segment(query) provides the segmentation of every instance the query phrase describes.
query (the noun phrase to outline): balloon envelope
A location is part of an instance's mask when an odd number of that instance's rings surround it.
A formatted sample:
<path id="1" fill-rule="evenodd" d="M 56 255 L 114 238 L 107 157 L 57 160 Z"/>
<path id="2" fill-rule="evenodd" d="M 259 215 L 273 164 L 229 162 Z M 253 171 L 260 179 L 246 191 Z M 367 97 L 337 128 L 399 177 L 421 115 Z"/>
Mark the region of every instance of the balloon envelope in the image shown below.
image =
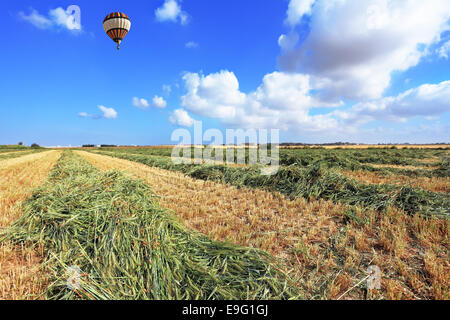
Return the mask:
<path id="1" fill-rule="evenodd" d="M 131 27 L 131 23 L 130 19 L 126 14 L 119 12 L 113 12 L 106 16 L 103 22 L 103 26 L 105 31 L 112 40 L 118 44 L 117 48 L 120 49 L 120 44 L 125 37 L 129 31 Z"/>

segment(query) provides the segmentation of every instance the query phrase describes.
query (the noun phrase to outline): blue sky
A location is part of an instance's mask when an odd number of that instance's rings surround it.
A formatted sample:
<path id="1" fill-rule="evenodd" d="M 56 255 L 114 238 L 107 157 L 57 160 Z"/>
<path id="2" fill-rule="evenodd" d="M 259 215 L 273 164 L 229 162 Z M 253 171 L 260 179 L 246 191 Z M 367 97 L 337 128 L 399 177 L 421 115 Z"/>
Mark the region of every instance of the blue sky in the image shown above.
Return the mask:
<path id="1" fill-rule="evenodd" d="M 424 11 L 419 1 L 397 6 L 386 5 L 384 0 L 374 7 L 363 1 L 347 1 L 345 5 L 333 3 L 329 9 L 321 0 L 214 0 L 185 0 L 99 1 L 6 1 L 3 5 L 5 14 L 0 21 L 4 48 L 0 53 L 3 75 L 0 80 L 0 144 L 23 142 L 29 144 L 36 142 L 42 145 L 121 144 L 149 145 L 170 143 L 171 132 L 180 127 L 191 127 L 193 119 L 203 121 L 204 128 L 280 128 L 281 141 L 314 142 L 350 141 L 374 143 L 381 142 L 450 142 L 450 36 L 448 24 L 450 6 L 446 1 L 434 0 L 436 9 L 425 11 L 431 25 L 425 30 L 420 26 L 429 21 L 415 21 L 415 13 Z M 101 27 L 103 18 L 112 11 L 122 11 L 131 18 L 132 26 L 119 51 Z M 81 24 L 78 28 L 64 11 L 73 3 L 81 8 Z M 368 17 L 348 26 L 348 15 L 358 16 L 359 12 Z M 395 22 L 398 12 L 404 16 L 403 23 L 407 28 Z M 368 32 L 354 33 L 361 22 Z"/>

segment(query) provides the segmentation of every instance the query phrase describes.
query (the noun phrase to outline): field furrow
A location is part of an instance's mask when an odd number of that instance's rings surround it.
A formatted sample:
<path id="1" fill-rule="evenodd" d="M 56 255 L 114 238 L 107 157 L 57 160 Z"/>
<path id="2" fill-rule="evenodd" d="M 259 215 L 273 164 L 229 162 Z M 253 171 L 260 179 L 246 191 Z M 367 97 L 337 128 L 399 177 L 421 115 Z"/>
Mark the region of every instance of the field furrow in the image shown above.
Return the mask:
<path id="1" fill-rule="evenodd" d="M 0 231 L 8 226 L 22 214 L 21 205 L 32 193 L 33 189 L 42 184 L 46 179 L 50 170 L 59 158 L 61 153 L 56 151 L 50 151 L 37 154 L 28 155 L 21 158 L 7 160 L 7 165 L 0 163 Z M 20 299 L 35 298 L 42 291 L 44 283 L 44 277 L 39 274 L 40 256 L 36 249 L 14 246 L 8 243 L 0 244 L 0 299 Z"/>

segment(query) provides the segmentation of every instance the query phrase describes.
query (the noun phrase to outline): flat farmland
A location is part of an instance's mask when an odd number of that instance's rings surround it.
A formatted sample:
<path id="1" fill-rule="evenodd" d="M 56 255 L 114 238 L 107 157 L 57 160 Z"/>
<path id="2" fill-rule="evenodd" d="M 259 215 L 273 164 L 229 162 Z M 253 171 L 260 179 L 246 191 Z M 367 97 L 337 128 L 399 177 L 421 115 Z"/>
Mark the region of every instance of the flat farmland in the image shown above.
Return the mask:
<path id="1" fill-rule="evenodd" d="M 18 157 L 0 159 L 0 180 L 2 215 L 0 219 L 0 264 L 7 265 L 8 277 L 0 285 L 1 297 L 22 297 L 54 299 L 386 299 L 448 299 L 450 280 L 449 248 L 450 182 L 450 150 L 443 146 L 412 148 L 281 148 L 278 171 L 272 175 L 261 175 L 261 166 L 249 164 L 250 148 L 244 148 L 245 164 L 196 163 L 193 154 L 185 164 L 176 164 L 171 160 L 172 148 L 164 147 L 91 148 L 57 151 L 22 152 Z M 374 266 L 380 269 L 380 288 L 368 287 L 369 268 Z M 81 271 L 74 291 L 67 284 L 73 265 Z M 34 270 L 38 276 L 32 277 L 24 270 Z M 214 152 L 227 152 L 222 148 Z"/>

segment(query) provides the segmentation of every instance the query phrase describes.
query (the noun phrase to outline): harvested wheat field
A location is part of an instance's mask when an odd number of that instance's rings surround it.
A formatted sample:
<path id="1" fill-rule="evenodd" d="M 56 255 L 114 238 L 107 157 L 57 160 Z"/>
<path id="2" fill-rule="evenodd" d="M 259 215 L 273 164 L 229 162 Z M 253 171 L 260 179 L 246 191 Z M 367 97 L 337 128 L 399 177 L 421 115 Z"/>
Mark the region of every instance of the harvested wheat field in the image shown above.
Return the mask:
<path id="1" fill-rule="evenodd" d="M 263 249 L 283 261 L 285 268 L 308 299 L 447 299 L 450 280 L 448 276 L 450 269 L 447 258 L 448 248 L 448 220 L 426 218 L 418 215 L 410 216 L 395 208 L 389 208 L 385 213 L 323 200 L 291 199 L 277 192 L 271 192 L 256 188 L 239 188 L 226 184 L 189 178 L 179 172 L 170 171 L 108 156 L 83 152 L 76 152 L 101 170 L 120 170 L 143 180 L 148 183 L 161 199 L 161 205 L 174 211 L 184 224 L 218 240 L 225 240 L 241 245 Z M 367 290 L 361 283 L 367 276 L 367 268 L 371 265 L 378 265 L 384 274 L 381 290 Z"/>
<path id="2" fill-rule="evenodd" d="M 344 300 L 365 299 L 449 299 L 450 276 L 449 245 L 450 209 L 448 151 L 439 149 L 402 150 L 390 149 L 347 149 L 337 150 L 305 149 L 281 151 L 278 170 L 271 175 L 262 175 L 260 166 L 242 165 L 195 164 L 192 159 L 182 164 L 173 163 L 168 148 L 104 148 L 59 151 L 37 150 L 21 156 L 0 161 L 0 264 L 1 268 L 0 299 L 154 299 L 199 300 L 332 299 Z M 369 286 L 373 268 L 378 268 L 379 287 Z"/>
<path id="3" fill-rule="evenodd" d="M 358 181 L 363 183 L 380 184 L 386 184 L 409 185 L 415 188 L 420 188 L 431 191 L 436 192 L 441 192 L 450 193 L 450 181 L 448 178 L 436 177 L 411 177 L 398 175 L 396 176 L 392 176 L 381 175 L 377 172 L 357 171 L 343 171 L 344 175 L 354 178 Z"/>
<path id="4" fill-rule="evenodd" d="M 8 227 L 11 223 L 22 215 L 22 202 L 32 195 L 33 189 L 45 182 L 49 172 L 60 156 L 60 152 L 56 151 L 49 151 L 36 154 L 28 155 L 18 158 L 7 160 L 0 162 L 0 231 Z M 7 242 L 0 244 L 0 299 L 36 299 L 43 290 L 46 283 L 45 278 L 40 272 L 41 261 L 40 257 L 42 253 L 35 248 L 24 246 L 15 246 Z"/>

